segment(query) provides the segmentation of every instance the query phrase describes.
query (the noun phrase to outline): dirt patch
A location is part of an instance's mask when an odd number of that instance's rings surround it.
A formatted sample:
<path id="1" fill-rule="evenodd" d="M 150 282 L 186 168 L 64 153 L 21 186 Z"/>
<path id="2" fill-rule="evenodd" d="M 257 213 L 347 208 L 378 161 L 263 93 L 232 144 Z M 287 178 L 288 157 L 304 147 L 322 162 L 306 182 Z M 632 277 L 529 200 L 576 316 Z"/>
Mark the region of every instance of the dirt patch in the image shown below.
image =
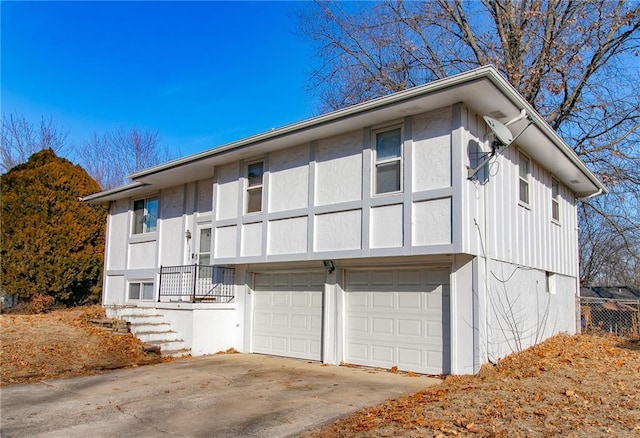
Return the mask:
<path id="1" fill-rule="evenodd" d="M 640 436 L 640 353 L 638 341 L 585 335 L 558 336 L 518 354 L 511 355 L 496 365 L 485 365 L 478 376 L 449 376 L 441 385 L 361 411 L 324 428 L 312 432 L 306 437 L 386 437 L 397 436 L 420 437 L 461 436 L 519 437 L 544 436 L 588 437 L 600 436 L 615 437 Z"/>
<path id="2" fill-rule="evenodd" d="M 158 363 L 164 360 L 155 354 L 144 354 L 143 344 L 131 334 L 117 334 L 100 328 L 89 323 L 91 319 L 104 318 L 103 310 L 100 305 L 66 310 L 57 310 L 46 314 L 26 315 L 4 314 L 0 316 L 0 343 L 1 347 L 0 366 L 0 385 L 33 382 L 45 379 L 93 374 L 104 370 Z"/>

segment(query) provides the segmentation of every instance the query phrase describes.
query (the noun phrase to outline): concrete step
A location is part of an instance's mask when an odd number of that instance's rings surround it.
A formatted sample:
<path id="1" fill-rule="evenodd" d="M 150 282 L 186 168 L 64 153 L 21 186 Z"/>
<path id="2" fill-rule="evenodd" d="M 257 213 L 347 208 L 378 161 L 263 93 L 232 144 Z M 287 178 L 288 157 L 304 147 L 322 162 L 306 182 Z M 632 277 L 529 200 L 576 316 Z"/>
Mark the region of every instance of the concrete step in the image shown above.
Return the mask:
<path id="1" fill-rule="evenodd" d="M 181 357 L 190 355 L 190 350 L 186 346 L 183 341 L 179 340 L 160 340 L 156 341 L 145 342 L 151 346 L 155 346 L 160 348 L 161 355 L 165 357 Z"/>
<path id="2" fill-rule="evenodd" d="M 122 319 L 125 319 L 132 324 L 156 324 L 165 323 L 164 317 L 159 314 L 153 314 L 136 315 L 133 314 L 121 316 Z"/>
<path id="3" fill-rule="evenodd" d="M 135 336 L 144 342 L 161 341 L 175 341 L 179 340 L 176 332 L 170 331 L 161 331 L 163 332 L 155 331 L 140 331 L 136 332 L 133 332 Z"/>
<path id="4" fill-rule="evenodd" d="M 170 324 L 166 322 L 162 314 L 155 309 L 146 307 L 124 306 L 125 307 L 107 308 L 107 314 L 111 317 L 115 317 L 125 321 L 133 334 L 139 339 L 153 348 L 159 348 L 162 356 L 180 357 L 189 355 L 190 351 L 185 344 L 172 329 Z"/>

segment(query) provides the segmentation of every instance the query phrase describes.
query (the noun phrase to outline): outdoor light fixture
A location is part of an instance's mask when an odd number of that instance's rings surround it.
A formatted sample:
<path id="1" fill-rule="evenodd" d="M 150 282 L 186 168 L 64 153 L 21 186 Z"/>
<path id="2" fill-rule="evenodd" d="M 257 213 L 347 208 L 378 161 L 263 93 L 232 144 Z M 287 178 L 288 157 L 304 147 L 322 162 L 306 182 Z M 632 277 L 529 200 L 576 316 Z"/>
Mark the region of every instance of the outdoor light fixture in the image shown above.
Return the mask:
<path id="1" fill-rule="evenodd" d="M 326 268 L 329 274 L 330 274 L 335 270 L 335 266 L 332 260 L 324 260 L 323 263 L 324 267 Z"/>
<path id="2" fill-rule="evenodd" d="M 185 234 L 186 240 L 188 241 L 192 238 L 192 234 L 191 234 L 190 230 L 187 230 Z"/>

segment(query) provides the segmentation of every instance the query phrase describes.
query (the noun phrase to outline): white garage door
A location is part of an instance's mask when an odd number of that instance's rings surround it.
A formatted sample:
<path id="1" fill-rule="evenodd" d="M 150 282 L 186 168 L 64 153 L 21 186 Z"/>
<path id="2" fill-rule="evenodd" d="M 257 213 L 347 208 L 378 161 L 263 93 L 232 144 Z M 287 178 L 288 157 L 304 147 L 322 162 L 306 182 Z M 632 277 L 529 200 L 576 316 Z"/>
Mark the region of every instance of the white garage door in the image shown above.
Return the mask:
<path id="1" fill-rule="evenodd" d="M 345 336 L 345 361 L 353 364 L 389 368 L 395 366 L 402 370 L 431 374 L 449 373 L 450 369 L 449 326 L 449 269 L 346 271 Z"/>
<path id="2" fill-rule="evenodd" d="M 253 352 L 313 360 L 321 360 L 322 316 L 325 272 L 318 273 L 254 274 L 253 301 Z"/>

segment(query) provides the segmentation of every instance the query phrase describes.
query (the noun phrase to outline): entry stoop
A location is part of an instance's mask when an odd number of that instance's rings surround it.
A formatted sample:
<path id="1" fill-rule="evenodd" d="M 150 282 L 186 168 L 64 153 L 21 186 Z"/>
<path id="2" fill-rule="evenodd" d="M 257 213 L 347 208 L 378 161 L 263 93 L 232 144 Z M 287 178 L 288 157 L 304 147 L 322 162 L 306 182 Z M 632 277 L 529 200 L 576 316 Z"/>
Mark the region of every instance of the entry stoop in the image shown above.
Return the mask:
<path id="1" fill-rule="evenodd" d="M 156 309 L 132 306 L 118 307 L 106 307 L 107 314 L 111 317 L 121 319 L 127 322 L 132 333 L 143 342 L 153 347 L 159 348 L 162 356 L 179 357 L 190 355 L 190 350 L 186 345 L 183 340 L 179 339 L 178 334 L 172 330 L 171 326 Z"/>

